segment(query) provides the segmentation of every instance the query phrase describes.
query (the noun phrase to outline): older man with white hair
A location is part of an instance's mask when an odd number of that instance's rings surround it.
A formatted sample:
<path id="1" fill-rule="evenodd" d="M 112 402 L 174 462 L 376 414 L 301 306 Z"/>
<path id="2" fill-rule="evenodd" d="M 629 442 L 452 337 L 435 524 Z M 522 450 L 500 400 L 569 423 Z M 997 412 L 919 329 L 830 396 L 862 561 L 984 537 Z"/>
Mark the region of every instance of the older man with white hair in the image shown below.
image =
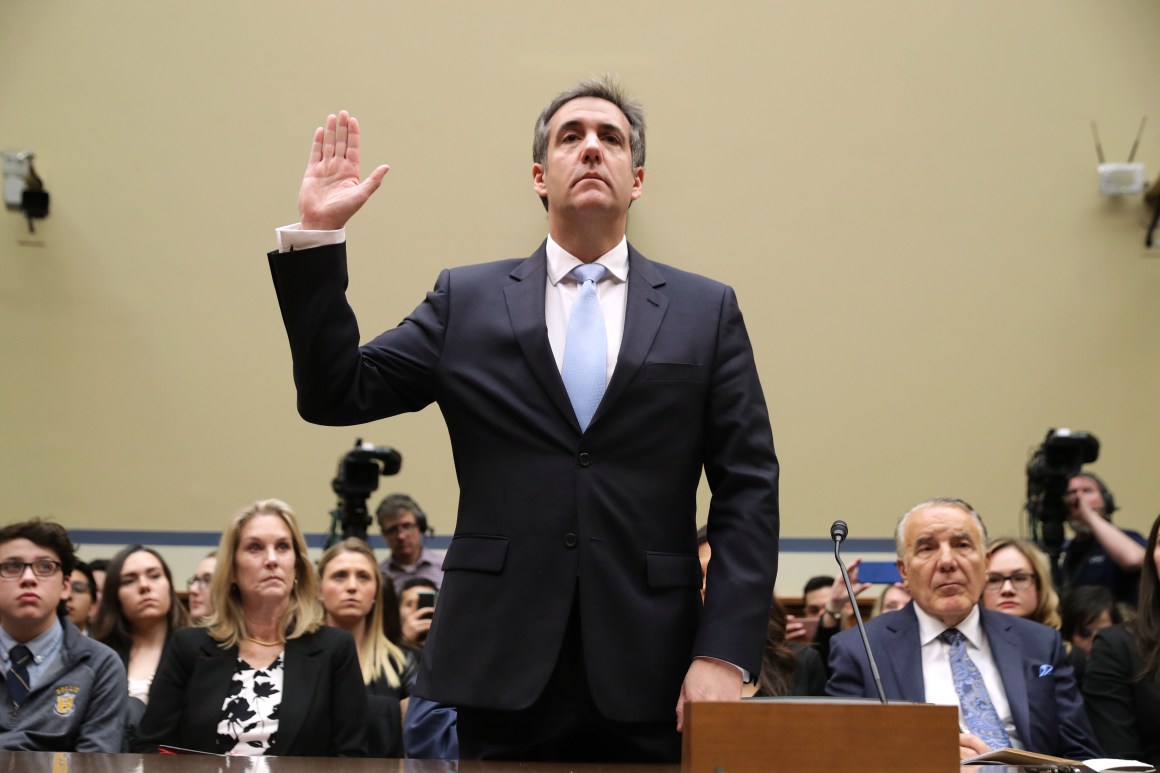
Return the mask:
<path id="1" fill-rule="evenodd" d="M 1058 633 L 1047 626 L 982 608 L 979 602 L 985 581 L 986 526 L 970 505 L 960 499 L 938 498 L 919 503 L 902 516 L 896 530 L 897 563 L 914 601 L 899 611 L 879 616 L 866 624 L 867 636 L 878 663 L 882 683 L 888 699 L 959 706 L 961 759 L 1006 746 L 1081 760 L 1101 756 Z M 832 639 L 830 656 L 831 676 L 826 688 L 829 695 L 878 697 L 859 633 L 850 629 Z"/>

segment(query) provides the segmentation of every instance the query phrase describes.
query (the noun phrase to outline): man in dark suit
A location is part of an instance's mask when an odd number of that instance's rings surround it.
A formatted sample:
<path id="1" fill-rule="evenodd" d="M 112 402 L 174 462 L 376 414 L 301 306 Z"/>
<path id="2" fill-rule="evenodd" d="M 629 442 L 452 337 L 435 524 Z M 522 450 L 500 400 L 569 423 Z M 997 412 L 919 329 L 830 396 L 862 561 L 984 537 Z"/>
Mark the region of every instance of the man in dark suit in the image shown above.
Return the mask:
<path id="1" fill-rule="evenodd" d="M 342 113 L 317 130 L 299 201 L 302 223 L 279 231 L 280 250 L 269 259 L 292 350 L 299 411 L 308 420 L 327 425 L 365 422 L 438 403 L 450 432 L 460 492 L 456 531 L 443 565 L 445 575 L 416 690 L 423 697 L 458 708 L 461 757 L 675 761 L 686 700 L 738 700 L 743 679 L 758 673 L 777 558 L 777 464 L 768 417 L 748 338 L 732 288 L 646 259 L 625 238 L 628 208 L 641 194 L 644 177 L 644 114 L 610 80 L 593 78 L 556 97 L 538 119 L 533 148 L 532 186 L 548 211 L 549 237 L 531 257 L 444 270 L 427 299 L 398 326 L 360 348 L 356 320 L 346 301 L 344 225 L 383 181 L 384 165 L 360 182 L 358 122 Z M 714 555 L 703 605 L 696 542 L 696 491 L 703 468 L 713 492 L 707 528 Z"/>
<path id="2" fill-rule="evenodd" d="M 896 531 L 897 563 L 914 601 L 899 611 L 882 615 L 866 623 L 866 631 L 888 699 L 960 706 L 960 754 L 964 758 L 1007 746 L 1080 760 L 1101 756 L 1057 631 L 1037 623 L 983 608 L 979 603 L 986 575 L 986 532 L 980 517 L 967 503 L 957 499 L 933 499 L 919 504 L 903 516 Z M 878 698 L 859 633 L 851 628 L 831 640 L 829 694 Z"/>

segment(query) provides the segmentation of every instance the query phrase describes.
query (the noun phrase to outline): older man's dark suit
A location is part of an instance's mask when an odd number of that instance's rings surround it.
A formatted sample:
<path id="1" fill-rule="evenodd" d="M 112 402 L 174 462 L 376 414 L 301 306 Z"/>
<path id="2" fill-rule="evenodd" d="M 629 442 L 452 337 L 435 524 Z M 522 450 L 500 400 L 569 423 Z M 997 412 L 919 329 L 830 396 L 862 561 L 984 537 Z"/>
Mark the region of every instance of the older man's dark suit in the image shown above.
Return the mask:
<path id="1" fill-rule="evenodd" d="M 980 607 L 982 626 L 1004 686 L 1015 726 L 1025 748 L 1031 751 L 1081 760 L 1101 757 L 1058 632 L 1040 624 Z M 887 699 L 926 702 L 918 619 L 912 602 L 901 610 L 880 616 L 866 623 L 867 636 L 875 656 Z M 858 631 L 850 628 L 832 639 L 830 654 L 831 675 L 826 692 L 836 696 L 878 697 Z"/>
<path id="2" fill-rule="evenodd" d="M 538 698 L 553 670 L 576 594 L 588 682 L 601 714 L 617 721 L 671 721 L 683 678 L 693 656 L 710 656 L 758 673 L 777 558 L 777 467 L 765 404 L 734 292 L 725 285 L 649 261 L 630 247 L 628 293 L 623 341 L 607 393 L 586 432 L 581 432 L 552 354 L 545 325 L 546 252 L 543 245 L 529 258 L 445 270 L 426 299 L 404 322 L 360 348 L 356 320 L 345 300 L 345 247 L 341 246 L 270 255 L 272 273 L 293 353 L 299 412 L 311 422 L 336 425 L 360 423 L 439 403 L 450 434 L 460 492 L 457 526 L 443 566 L 446 572 L 416 692 L 444 704 L 508 710 L 527 708 Z M 702 611 L 696 541 L 696 490 L 703 465 L 713 492 L 708 531 L 715 556 L 709 572 L 709 595 Z"/>

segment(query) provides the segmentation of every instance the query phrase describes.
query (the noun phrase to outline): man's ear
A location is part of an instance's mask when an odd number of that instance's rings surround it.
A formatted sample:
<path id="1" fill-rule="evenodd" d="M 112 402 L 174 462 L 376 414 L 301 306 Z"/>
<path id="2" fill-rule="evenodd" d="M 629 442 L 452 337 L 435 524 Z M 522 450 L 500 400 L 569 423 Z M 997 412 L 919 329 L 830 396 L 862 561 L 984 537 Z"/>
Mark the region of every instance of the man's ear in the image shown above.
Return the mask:
<path id="1" fill-rule="evenodd" d="M 533 186 L 534 191 L 539 197 L 544 198 L 547 196 L 547 192 L 544 177 L 546 170 L 545 165 L 538 163 L 534 163 L 532 168 Z"/>
<path id="2" fill-rule="evenodd" d="M 908 578 L 905 564 L 901 558 L 897 558 L 896 562 L 898 570 L 904 584 L 908 583 Z"/>
<path id="3" fill-rule="evenodd" d="M 633 173 L 633 188 L 631 194 L 631 200 L 636 201 L 642 194 L 642 190 L 645 173 L 644 167 L 637 167 Z"/>

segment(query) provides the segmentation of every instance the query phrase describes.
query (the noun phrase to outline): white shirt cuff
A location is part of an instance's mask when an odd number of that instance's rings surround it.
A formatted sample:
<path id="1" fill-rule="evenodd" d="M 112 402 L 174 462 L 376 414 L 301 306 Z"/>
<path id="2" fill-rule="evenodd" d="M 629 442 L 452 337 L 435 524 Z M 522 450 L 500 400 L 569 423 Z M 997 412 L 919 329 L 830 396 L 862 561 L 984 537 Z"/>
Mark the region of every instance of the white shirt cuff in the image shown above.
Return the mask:
<path id="1" fill-rule="evenodd" d="M 344 243 L 345 239 L 345 229 L 331 230 L 302 230 L 300 222 L 276 229 L 279 253 Z"/>

